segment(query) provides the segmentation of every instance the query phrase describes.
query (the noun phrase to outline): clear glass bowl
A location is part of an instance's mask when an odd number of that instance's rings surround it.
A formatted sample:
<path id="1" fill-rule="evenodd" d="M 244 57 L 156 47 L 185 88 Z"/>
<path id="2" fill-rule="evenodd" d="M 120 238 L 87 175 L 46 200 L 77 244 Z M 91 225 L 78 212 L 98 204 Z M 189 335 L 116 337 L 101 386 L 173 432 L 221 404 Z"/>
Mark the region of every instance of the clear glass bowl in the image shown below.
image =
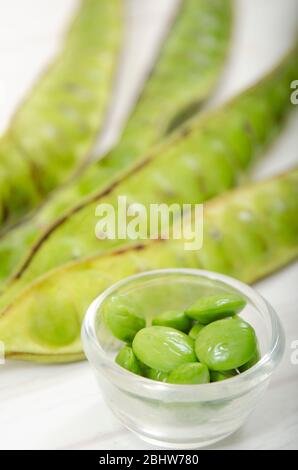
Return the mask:
<path id="1" fill-rule="evenodd" d="M 126 278 L 109 288 L 92 303 L 87 312 L 82 329 L 82 337 L 85 353 L 94 370 L 106 402 L 113 412 L 125 426 L 144 440 L 158 446 L 185 449 L 197 448 L 208 445 L 226 437 L 242 425 L 259 400 L 269 383 L 272 373 L 281 359 L 284 349 L 284 333 L 278 317 L 272 307 L 252 288 L 232 278 L 216 273 L 201 270 L 183 269 L 167 269 L 147 272 Z M 202 295 L 216 294 L 221 292 L 240 293 L 247 299 L 247 305 L 241 314 L 255 329 L 260 344 L 261 360 L 249 370 L 233 378 L 220 382 L 196 385 L 179 385 L 160 383 L 131 373 L 117 365 L 114 361 L 115 355 L 124 344 L 114 338 L 106 328 L 102 318 L 102 313 L 105 303 L 115 296 L 120 297 L 123 302 L 135 305 L 149 322 L 152 316 L 163 311 L 187 307 Z"/>

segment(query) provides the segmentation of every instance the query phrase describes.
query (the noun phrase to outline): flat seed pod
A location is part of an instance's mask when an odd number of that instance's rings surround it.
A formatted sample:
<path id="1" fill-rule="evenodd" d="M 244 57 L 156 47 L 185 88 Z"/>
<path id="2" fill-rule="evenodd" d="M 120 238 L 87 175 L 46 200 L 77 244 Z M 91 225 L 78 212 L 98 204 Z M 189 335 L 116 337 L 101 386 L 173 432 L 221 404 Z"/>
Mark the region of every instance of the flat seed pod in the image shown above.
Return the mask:
<path id="1" fill-rule="evenodd" d="M 84 157 L 99 130 L 111 85 L 111 74 L 120 43 L 122 0 L 82 0 L 82 7 L 66 41 L 63 51 L 18 112 L 6 140 L 0 148 L 0 224 L 10 224 L 40 204 L 52 190 L 69 178 L 70 174 L 82 167 Z M 43 212 L 47 225 L 66 209 L 76 205 L 81 197 L 103 189 L 153 145 L 170 133 L 189 116 L 196 112 L 214 87 L 227 54 L 230 38 L 232 19 L 231 0 L 182 0 L 171 31 L 163 47 L 153 70 L 124 131 L 120 144 L 102 160 L 91 165 L 78 180 L 58 196 L 58 200 Z M 41 226 L 36 223 L 35 230 L 39 231 Z"/>
<path id="2" fill-rule="evenodd" d="M 122 33 L 122 2 L 118 0 L 82 0 L 78 13 L 65 39 L 63 47 L 58 56 L 36 84 L 29 95 L 20 106 L 12 120 L 9 129 L 0 141 L 0 226 L 12 223 L 38 205 L 54 189 L 69 178 L 76 168 L 82 164 L 95 141 L 106 111 L 109 94 L 112 88 L 112 81 L 116 62 L 119 52 Z"/>
<path id="3" fill-rule="evenodd" d="M 6 285 L 6 293 L 0 302 L 3 306 L 19 289 L 47 271 L 69 261 L 104 252 L 124 243 L 123 240 L 98 239 L 94 233 L 96 222 L 95 214 L 98 204 L 107 203 L 117 208 L 118 196 L 126 195 L 128 201 L 142 203 L 147 207 L 152 203 L 199 203 L 235 185 L 241 178 L 244 169 L 241 155 L 233 151 L 231 127 L 235 130 L 236 136 L 240 133 L 247 135 L 247 122 L 253 130 L 254 109 L 252 105 L 253 99 L 257 103 L 261 100 L 266 104 L 263 119 L 267 119 L 267 112 L 271 113 L 268 90 L 290 86 L 280 71 L 287 71 L 288 75 L 296 75 L 296 69 L 292 66 L 297 63 L 297 55 L 293 53 L 284 60 L 278 68 L 254 87 L 244 92 L 221 109 L 202 119 L 192 121 L 185 127 L 184 132 L 179 131 L 151 155 L 145 158 L 141 166 L 136 167 L 116 185 L 112 185 L 104 194 L 100 193 L 96 198 L 83 203 L 43 232 L 39 240 L 32 244 L 30 228 L 21 227 L 0 240 L 0 247 L 6 260 L 0 268 L 0 276 L 7 277 L 7 267 L 10 273 L 19 258 L 25 255 L 22 262 L 14 272 L 10 288 Z M 245 251 L 245 246 L 253 251 L 254 245 L 259 252 L 264 253 L 263 238 L 258 229 L 258 222 L 251 224 L 242 216 L 243 208 L 238 208 L 235 201 L 231 209 L 235 214 L 224 213 L 224 217 L 233 219 L 232 224 L 249 227 L 249 237 L 238 237 L 239 230 L 235 231 L 231 239 L 223 240 L 216 234 L 221 232 L 221 226 L 217 228 L 215 223 L 206 227 L 211 233 L 204 239 L 209 265 L 213 256 L 212 265 L 215 271 L 229 270 L 231 261 L 224 256 L 232 244 L 239 253 Z M 246 168 L 260 152 L 261 143 L 256 141 L 253 131 L 249 131 L 249 136 L 252 145 L 250 159 L 246 161 Z M 275 115 L 275 124 L 281 124 L 281 113 L 285 117 L 292 104 L 287 98 L 280 106 L 283 111 Z M 243 109 L 247 100 L 250 95 L 249 106 L 241 117 L 238 110 Z M 263 141 L 263 147 L 269 140 L 270 126 L 265 127 L 268 132 Z M 241 256 L 235 256 L 235 260 L 241 263 Z M 230 240 L 234 241 L 229 247 L 225 246 Z M 226 127 L 230 130 L 226 136 L 224 131 Z"/>

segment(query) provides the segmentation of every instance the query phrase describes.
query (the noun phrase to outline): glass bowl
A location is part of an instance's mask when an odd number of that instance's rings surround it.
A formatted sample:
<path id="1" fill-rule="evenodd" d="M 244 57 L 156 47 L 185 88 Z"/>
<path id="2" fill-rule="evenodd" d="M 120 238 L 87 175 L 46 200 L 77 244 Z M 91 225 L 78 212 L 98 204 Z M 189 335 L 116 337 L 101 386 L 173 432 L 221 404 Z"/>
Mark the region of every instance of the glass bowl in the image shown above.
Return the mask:
<path id="1" fill-rule="evenodd" d="M 87 311 L 82 329 L 82 336 L 84 351 L 94 370 L 106 402 L 113 412 L 125 426 L 144 440 L 154 445 L 179 449 L 187 449 L 203 447 L 224 438 L 241 426 L 259 401 L 267 386 L 274 370 L 281 359 L 284 349 L 284 333 L 278 317 L 273 309 L 254 289 L 230 277 L 209 271 L 188 269 L 166 269 L 147 272 L 132 276 L 118 282 L 96 298 Z M 247 299 L 247 305 L 240 315 L 255 328 L 261 350 L 261 359 L 257 364 L 242 374 L 221 382 L 195 385 L 182 385 L 168 384 L 151 380 L 134 374 L 122 368 L 113 361 L 123 343 L 112 336 L 105 326 L 102 313 L 104 306 L 115 296 L 121 299 L 121 303 L 133 304 L 149 323 L 152 316 L 164 311 L 174 309 L 184 309 L 203 295 L 223 293 L 239 293 Z"/>

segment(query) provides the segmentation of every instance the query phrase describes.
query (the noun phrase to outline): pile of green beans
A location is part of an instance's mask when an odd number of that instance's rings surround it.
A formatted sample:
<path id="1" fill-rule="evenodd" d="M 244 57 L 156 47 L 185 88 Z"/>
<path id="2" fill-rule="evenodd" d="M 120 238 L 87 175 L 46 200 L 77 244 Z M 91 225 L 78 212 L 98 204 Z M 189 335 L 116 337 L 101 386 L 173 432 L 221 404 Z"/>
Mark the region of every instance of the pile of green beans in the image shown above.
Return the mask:
<path id="1" fill-rule="evenodd" d="M 252 326 L 237 315 L 246 305 L 246 300 L 237 294 L 220 294 L 206 297 L 202 297 L 184 311 L 171 311 L 162 313 L 153 318 L 147 327 L 145 319 L 133 312 L 130 307 L 115 302 L 106 309 L 103 314 L 105 324 L 116 338 L 127 343 L 119 352 L 115 359 L 116 363 L 130 372 L 157 381 L 175 384 L 201 384 L 225 380 L 242 373 L 257 363 L 260 357 L 258 342 L 255 331 Z"/>

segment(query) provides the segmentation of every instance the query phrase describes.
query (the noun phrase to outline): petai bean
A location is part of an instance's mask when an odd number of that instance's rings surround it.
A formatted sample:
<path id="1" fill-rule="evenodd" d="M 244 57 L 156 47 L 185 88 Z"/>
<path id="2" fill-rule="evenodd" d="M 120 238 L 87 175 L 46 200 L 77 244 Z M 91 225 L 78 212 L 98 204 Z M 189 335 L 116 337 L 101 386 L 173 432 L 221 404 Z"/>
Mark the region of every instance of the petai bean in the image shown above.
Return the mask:
<path id="1" fill-rule="evenodd" d="M 203 328 L 196 338 L 195 347 L 196 354 L 199 361 L 207 365 L 210 370 L 221 371 L 226 371 L 240 367 L 249 361 L 255 354 L 257 347 L 257 339 L 253 328 L 245 321 L 238 317 L 233 317 L 215 321 Z"/>
<path id="2" fill-rule="evenodd" d="M 132 346 L 134 353 L 139 360 L 150 368 L 157 369 L 164 372 L 168 372 L 182 364 L 189 362 L 194 362 L 196 358 L 194 350 L 194 342 L 184 333 L 173 328 L 161 326 L 153 326 L 146 328 L 144 328 L 137 333 L 133 341 Z"/>
<path id="3" fill-rule="evenodd" d="M 244 372 L 252 367 L 259 361 L 261 357 L 258 347 L 251 359 L 246 363 L 238 368 L 239 372 L 243 373 Z"/>
<path id="4" fill-rule="evenodd" d="M 106 324 L 114 336 L 119 339 L 125 342 L 131 343 L 133 339 L 138 331 L 145 327 L 146 323 L 144 319 L 132 312 L 127 306 L 115 303 L 111 306 L 110 304 L 108 307 L 103 313 L 104 320 Z"/>
<path id="5" fill-rule="evenodd" d="M 193 352 L 193 340 L 176 328 L 163 325 L 153 326 L 141 329 L 135 336 L 132 347 L 126 346 L 119 352 L 115 360 L 120 365 L 131 372 L 142 375 L 153 380 L 165 382 L 172 384 L 201 384 L 226 380 L 239 374 L 254 365 L 259 358 L 259 353 L 256 336 L 252 327 L 239 317 L 220 319 L 210 319 L 210 312 L 212 308 L 212 298 L 214 302 L 214 311 L 218 306 L 218 298 L 229 300 L 229 304 L 238 307 L 239 299 L 243 300 L 241 296 L 233 294 L 233 296 L 221 294 L 221 296 L 217 295 L 201 297 L 200 302 L 200 315 L 207 314 L 209 322 L 207 326 L 199 325 L 200 329 L 195 338 L 195 350 L 198 361 L 192 362 L 189 352 Z M 176 312 L 167 312 L 156 317 L 157 318 L 165 316 L 167 320 L 176 320 Z M 125 319 L 121 320 L 121 329 L 125 328 Z M 127 328 L 130 328 L 131 322 L 127 317 Z M 117 304 L 117 297 L 113 303 Z"/>
<path id="6" fill-rule="evenodd" d="M 135 374 L 139 375 L 143 375 L 143 370 L 132 349 L 130 346 L 126 345 L 120 350 L 115 359 L 115 362 L 122 367 Z"/>
<path id="7" fill-rule="evenodd" d="M 245 306 L 246 302 L 244 298 L 238 295 L 225 293 L 226 294 L 219 294 L 207 297 L 203 297 L 199 299 L 185 311 L 186 315 L 191 318 L 199 322 L 204 325 L 206 325 L 211 322 L 227 317 L 232 316 L 241 311 Z"/>
<path id="8" fill-rule="evenodd" d="M 154 325 L 165 326 L 174 328 L 183 332 L 187 332 L 191 329 L 192 322 L 183 312 L 175 311 L 169 311 L 161 314 L 157 316 L 152 319 L 152 325 Z"/>
<path id="9" fill-rule="evenodd" d="M 210 381 L 212 382 L 216 382 L 226 380 L 235 376 L 238 375 L 236 370 L 224 371 L 212 371 L 211 369 L 210 374 Z"/>
<path id="10" fill-rule="evenodd" d="M 152 380 L 163 382 L 167 382 L 168 377 L 168 373 L 156 369 L 148 368 L 148 369 L 145 375 L 146 375 L 146 377 Z"/>
<path id="11" fill-rule="evenodd" d="M 190 329 L 189 333 L 188 333 L 190 337 L 194 340 L 195 340 L 198 334 L 202 329 L 205 326 L 203 325 L 202 325 L 198 323 L 196 324 Z"/>
<path id="12" fill-rule="evenodd" d="M 206 365 L 196 362 L 192 363 L 184 364 L 175 369 L 169 374 L 167 382 L 174 384 L 202 384 L 210 382 L 210 376 L 208 368 Z"/>

